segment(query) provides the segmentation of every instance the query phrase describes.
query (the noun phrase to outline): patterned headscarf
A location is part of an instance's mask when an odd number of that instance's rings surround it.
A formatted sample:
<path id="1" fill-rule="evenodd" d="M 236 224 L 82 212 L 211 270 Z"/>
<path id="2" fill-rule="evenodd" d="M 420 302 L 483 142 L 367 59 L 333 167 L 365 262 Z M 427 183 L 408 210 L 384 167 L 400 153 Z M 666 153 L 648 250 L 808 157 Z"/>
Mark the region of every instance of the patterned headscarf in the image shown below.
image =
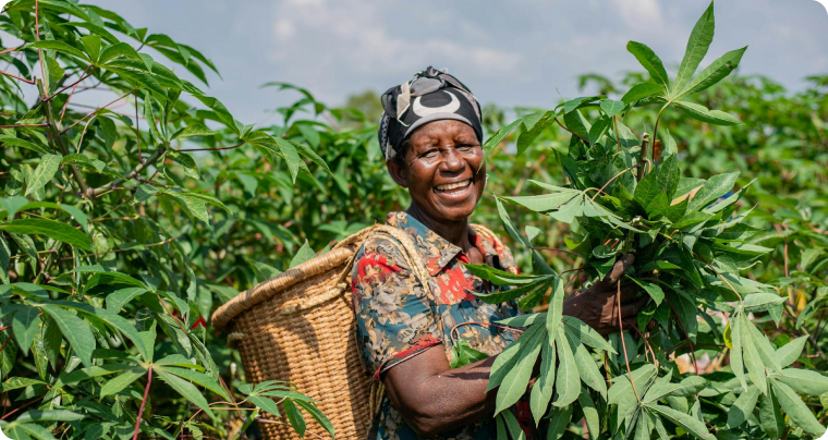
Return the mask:
<path id="1" fill-rule="evenodd" d="M 431 121 L 448 119 L 461 121 L 469 125 L 475 130 L 478 140 L 482 143 L 483 138 L 480 106 L 476 99 L 468 88 L 453 76 L 430 67 L 414 75 L 412 80 L 389 89 L 380 97 L 384 111 L 380 120 L 378 135 L 380 145 L 387 161 L 396 155 L 403 140 L 419 127 Z"/>

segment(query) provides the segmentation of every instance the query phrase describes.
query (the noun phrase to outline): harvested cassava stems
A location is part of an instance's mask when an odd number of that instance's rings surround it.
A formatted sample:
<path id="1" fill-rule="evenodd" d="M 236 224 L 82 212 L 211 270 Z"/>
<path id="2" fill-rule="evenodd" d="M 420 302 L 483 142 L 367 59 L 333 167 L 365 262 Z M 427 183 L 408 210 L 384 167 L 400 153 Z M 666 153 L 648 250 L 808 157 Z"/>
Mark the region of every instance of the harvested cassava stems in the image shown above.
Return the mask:
<path id="1" fill-rule="evenodd" d="M 503 199 L 546 216 L 549 230 L 568 224 L 567 248 L 578 255 L 592 290 L 574 297 L 582 305 L 585 297 L 606 298 L 620 333 L 610 335 L 609 341 L 576 317 L 554 315 L 563 299 L 551 293 L 545 319 L 523 318 L 529 327 L 518 341 L 522 352 L 537 355 L 531 344 L 555 344 L 560 354 L 579 353 L 577 366 L 558 355 L 560 365 L 556 374 L 558 397 L 546 409 L 546 416 L 556 417 L 561 406 L 580 405 L 587 399 L 570 400 L 577 392 L 568 380 L 576 369 L 582 383 L 580 393 L 588 393 L 593 404 L 580 408 L 585 415 L 597 411 L 597 419 L 609 421 L 608 433 L 623 438 L 651 438 L 654 428 L 662 439 L 686 434 L 706 440 L 726 431 L 737 437 L 766 436 L 777 439 L 786 423 L 813 436 L 825 433 L 806 402 L 823 413 L 815 398 L 803 398 L 799 393 L 816 397 L 828 391 L 828 378 L 817 372 L 787 368 L 801 357 L 807 340 L 818 356 L 823 351 L 805 327 L 797 343 L 779 348 L 758 327 L 763 321 L 796 321 L 795 313 L 776 285 L 762 283 L 742 271 L 762 264 L 773 250 L 753 238 L 759 230 L 744 223 L 750 210 L 737 203 L 745 191 L 733 191 L 740 173 L 716 174 L 705 180 L 683 176 L 682 169 L 690 166 L 677 157 L 676 141 L 665 129 L 663 139 L 655 139 L 663 112 L 675 106 L 688 116 L 710 124 L 730 125 L 735 117 L 691 103 L 686 98 L 722 80 L 740 60 L 744 48 L 726 54 L 693 77 L 714 35 L 712 5 L 695 27 L 675 80 L 669 81 L 662 63 L 649 47 L 632 41 L 627 48 L 642 64 L 655 82 L 625 94 L 625 117 L 647 103 L 660 103 L 653 138 L 645 132 L 636 149 L 634 136 L 622 134 L 620 121 L 607 119 L 616 103 L 602 97 L 575 98 L 562 104 L 566 131 L 571 133 L 568 151 L 556 151 L 560 167 L 566 175 L 557 182 L 539 183 L 544 192 L 531 198 L 555 203 L 530 203 L 518 196 Z M 623 316 L 626 309 L 632 318 L 634 297 L 625 298 L 621 279 L 605 287 L 605 277 L 628 251 L 635 255 L 635 267 L 627 270 L 622 280 L 635 286 L 648 305 L 630 321 Z M 796 238 L 780 225 L 773 246 L 780 247 L 782 265 L 780 286 L 792 285 L 796 260 L 791 249 Z M 754 408 L 744 408 L 746 401 L 757 403 L 754 398 L 719 400 L 711 407 L 709 397 L 724 395 L 765 396 L 769 401 L 760 405 L 767 414 L 756 416 L 769 422 L 752 426 Z M 519 356 L 517 362 L 495 364 L 493 377 L 523 377 L 516 370 L 535 360 Z M 536 341 L 527 337 L 537 327 L 560 330 L 553 340 Z M 601 329 L 596 311 L 581 312 L 574 301 L 570 310 Z M 526 243 L 507 214 L 500 216 L 517 243 Z M 814 252 L 802 257 L 803 269 L 827 258 Z M 608 390 L 593 388 L 596 377 L 609 379 Z M 691 365 L 676 357 L 678 351 L 689 354 Z M 808 313 L 815 313 L 823 304 L 815 302 Z M 730 368 L 722 371 L 721 366 L 728 355 Z M 807 237 L 817 237 L 803 224 Z M 515 399 L 514 386 L 508 396 L 497 397 Z M 586 347 L 596 352 L 585 357 Z M 828 290 L 824 290 L 824 302 L 828 304 Z M 544 413 L 536 405 L 532 414 Z M 595 310 L 607 305 L 596 301 Z M 635 178 L 626 172 L 635 167 Z M 543 229 L 537 220 L 532 227 Z"/>

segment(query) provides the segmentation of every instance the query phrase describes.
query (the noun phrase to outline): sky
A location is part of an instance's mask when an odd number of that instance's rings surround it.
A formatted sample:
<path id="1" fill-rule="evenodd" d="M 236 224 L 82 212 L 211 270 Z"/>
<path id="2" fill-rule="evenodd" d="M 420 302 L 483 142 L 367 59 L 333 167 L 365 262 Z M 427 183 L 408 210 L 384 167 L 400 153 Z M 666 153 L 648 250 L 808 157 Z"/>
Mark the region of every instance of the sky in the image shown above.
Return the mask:
<path id="1" fill-rule="evenodd" d="M 466 84 L 483 104 L 493 102 L 503 106 L 554 107 L 561 99 L 579 96 L 577 75 L 592 72 L 618 79 L 625 71 L 641 70 L 633 56 L 625 50 L 626 41 L 635 40 L 650 45 L 663 60 L 669 71 L 679 65 L 691 28 L 709 4 L 707 0 L 521 0 L 499 1 L 467 0 L 402 2 L 395 0 L 85 0 L 121 14 L 136 28 L 145 27 L 197 48 L 215 63 L 222 76 L 209 75 L 209 91 L 229 108 L 241 122 L 265 124 L 277 118 L 266 112 L 297 99 L 297 93 L 259 87 L 269 81 L 287 82 L 309 89 L 318 99 L 330 105 L 343 105 L 347 96 L 367 90 L 380 92 L 409 79 L 414 73 L 430 65 L 446 69 Z M 828 74 L 828 10 L 814 0 L 718 0 L 715 6 L 716 37 L 701 68 L 727 51 L 749 45 L 740 67 L 741 74 L 765 74 L 793 90 L 802 89 L 807 75 Z"/>

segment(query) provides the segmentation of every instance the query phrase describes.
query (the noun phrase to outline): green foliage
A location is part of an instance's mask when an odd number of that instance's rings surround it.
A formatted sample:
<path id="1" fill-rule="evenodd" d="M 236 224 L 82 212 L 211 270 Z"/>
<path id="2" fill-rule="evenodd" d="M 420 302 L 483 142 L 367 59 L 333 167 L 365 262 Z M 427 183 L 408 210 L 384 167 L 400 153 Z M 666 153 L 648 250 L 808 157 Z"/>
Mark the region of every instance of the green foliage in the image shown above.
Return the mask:
<path id="1" fill-rule="evenodd" d="M 1 55 L 16 67 L 22 81 L 7 75 L 0 77 L 2 164 L 0 202 L 0 367 L 4 410 L 0 428 L 14 438 L 128 438 L 137 435 L 167 439 L 182 435 L 240 438 L 241 418 L 248 417 L 247 430 L 262 410 L 281 418 L 278 401 L 287 415 L 285 420 L 304 436 L 307 414 L 318 421 L 333 438 L 333 427 L 314 402 L 287 383 L 267 382 L 251 387 L 235 371 L 238 360 L 206 326 L 214 305 L 256 282 L 280 272 L 265 262 L 245 259 L 264 235 L 266 244 L 298 245 L 298 238 L 270 216 L 288 211 L 296 183 L 304 181 L 320 185 L 308 164 L 330 174 L 329 164 L 305 143 L 311 139 L 272 127 L 260 129 L 237 122 L 226 107 L 165 65 L 173 65 L 207 83 L 205 71 L 217 69 L 197 49 L 133 26 L 112 11 L 61 0 L 17 0 L 7 5 L 0 29 L 24 44 Z M 112 103 L 89 112 L 77 104 L 90 88 L 112 96 Z M 296 258 L 316 255 L 306 244 Z M 154 59 L 147 49 L 152 48 L 165 59 Z M 322 136 L 312 127 L 316 145 Z M 238 283 L 227 282 L 233 272 Z M 265 255 L 269 246 L 258 245 Z"/>
<path id="2" fill-rule="evenodd" d="M 278 419 L 300 428 L 308 416 L 325 421 L 313 404 L 285 383 L 245 384 L 239 356 L 209 324 L 210 312 L 230 298 L 406 205 L 405 193 L 387 176 L 376 139 L 375 108 L 360 98 L 344 109 L 319 103 L 310 91 L 278 82 L 262 90 L 299 96 L 295 103 L 275 110 L 278 122 L 260 129 L 239 123 L 221 103 L 200 91 L 215 66 L 194 48 L 133 26 L 109 10 L 65 1 L 39 0 L 40 39 L 60 46 L 42 50 L 50 101 L 36 101 L 37 87 L 0 75 L 1 125 L 43 125 L 0 129 L 0 329 L 0 371 L 7 414 L 1 429 L 13 438 L 132 438 L 151 366 L 153 373 L 139 434 L 170 439 L 173 435 L 255 437 L 254 421 Z M 698 426 L 682 414 L 711 422 L 718 438 L 808 438 L 809 412 L 824 423 L 828 398 L 817 375 L 828 368 L 825 337 L 828 269 L 827 149 L 828 78 L 812 76 L 809 89 L 791 94 L 768 78 L 728 76 L 715 85 L 693 79 L 698 61 L 681 88 L 674 79 L 659 83 L 657 57 L 639 51 L 645 72 L 629 74 L 619 85 L 595 73 L 582 78 L 602 96 L 568 100 L 555 110 L 516 108 L 518 120 L 506 126 L 506 112 L 491 104 L 484 107 L 485 124 L 494 134 L 486 144 L 490 168 L 488 187 L 497 196 L 482 199 L 474 221 L 490 225 L 503 221 L 520 265 L 541 274 L 503 279 L 525 289 L 521 304 L 528 309 L 545 300 L 546 313 L 525 315 L 503 323 L 517 328 L 540 324 L 539 376 L 528 393 L 533 416 L 550 415 L 550 437 L 583 435 L 582 418 L 592 439 L 613 435 L 689 438 Z M 585 265 L 593 279 L 606 271 L 622 243 L 597 243 L 601 230 L 631 241 L 639 259 L 626 283 L 637 281 L 653 300 L 640 319 L 657 322 L 647 339 L 659 355 L 659 369 L 651 372 L 643 340 L 631 334 L 604 339 L 581 322 L 562 316 L 565 271 Z M 11 2 L 0 27 L 27 45 L 0 57 L 27 80 L 40 79 L 32 0 Z M 744 297 L 741 307 L 732 289 L 699 259 L 686 253 L 648 261 L 640 251 L 664 242 L 663 254 L 691 246 Z M 114 98 L 127 97 L 94 114 L 82 105 L 87 88 L 98 85 Z M 496 358 L 493 382 L 504 381 L 526 345 L 517 344 Z M 600 192 L 596 191 L 622 170 L 639 165 L 640 132 L 654 130 L 647 157 L 656 163 L 627 171 Z M 734 53 L 694 77 L 715 79 L 739 63 Z M 594 369 L 559 371 L 562 363 L 586 366 L 591 357 L 601 377 L 611 377 L 603 398 Z M 693 353 L 705 384 L 670 360 Z M 625 351 L 647 407 L 638 407 L 626 372 Z M 520 436 L 518 422 L 507 411 L 498 415 L 498 429 Z M 664 105 L 672 98 L 680 112 L 630 111 L 651 104 Z M 479 360 L 483 355 L 459 348 L 454 366 Z M 671 241 L 647 234 L 657 224 L 668 237 L 677 223 L 683 228 Z M 743 346 L 759 333 L 773 336 L 771 345 Z M 608 415 L 623 410 L 637 421 L 632 428 Z M 223 404 L 228 393 L 240 406 L 245 422 Z M 687 195 L 700 186 L 704 189 L 665 210 L 663 200 Z M 84 323 L 64 337 L 59 319 Z M 762 393 L 751 377 L 764 370 L 768 393 Z M 284 398 L 294 401 L 290 413 L 275 402 Z M 198 86 L 174 73 L 185 71 L 198 80 Z M 216 418 L 198 412 L 205 401 Z M 515 390 L 525 375 L 509 377 Z M 625 407 L 605 402 L 624 396 Z M 746 388 L 734 372 L 740 364 Z M 709 124 L 743 122 L 714 129 Z"/>
<path id="3" fill-rule="evenodd" d="M 611 335 L 609 341 L 584 331 L 590 327 L 560 314 L 565 280 L 546 271 L 533 277 L 522 276 L 512 294 L 480 297 L 485 301 L 532 299 L 550 290 L 548 312 L 503 323 L 527 328 L 516 343 L 506 349 L 493 365 L 489 389 L 498 388 L 496 414 L 513 405 L 526 392 L 535 368 L 541 367 L 529 394 L 535 424 L 549 417 L 548 438 L 558 438 L 567 431 L 582 432 L 561 408 L 583 415 L 592 436 L 595 430 L 615 438 L 767 438 L 820 436 L 825 432 L 823 395 L 828 378 L 815 370 L 827 363 L 819 341 L 802 327 L 803 336 L 785 345 L 771 343 L 766 322 L 786 330 L 811 319 L 816 310 L 824 310 L 825 266 L 808 271 L 827 244 L 824 235 L 809 220 L 826 221 L 824 197 L 810 197 L 809 219 L 793 210 L 781 222 L 777 216 L 744 208 L 745 189 L 756 181 L 740 181 L 741 172 L 723 172 L 704 179 L 685 177 L 681 171 L 710 165 L 711 160 L 689 161 L 678 154 L 673 136 L 657 137 L 659 122 L 671 105 L 700 122 L 718 125 L 740 124 L 740 120 L 725 112 L 685 100 L 720 82 L 735 69 L 746 49 L 729 52 L 695 75 L 713 37 L 714 19 L 712 3 L 692 32 L 684 58 L 672 83 L 659 57 L 643 43 L 630 42 L 627 47 L 650 75 L 653 82 L 634 83 L 620 103 L 600 95 L 566 100 L 554 110 L 529 113 L 500 131 L 492 142 L 499 143 L 505 131 L 521 127 L 516 143 L 526 136 L 536 139 L 529 122 L 544 118 L 563 118 L 561 125 L 571 136 L 565 146 L 554 146 L 554 156 L 567 181 L 559 185 L 539 184 L 543 195 L 501 197 L 546 219 L 546 224 L 569 224 L 569 236 L 563 241 L 590 281 L 604 278 L 618 257 L 634 252 L 635 265 L 618 284 L 636 283 L 651 300 L 637 321 L 622 324 L 637 330 Z M 635 122 L 633 109 L 655 103 L 661 105 L 654 122 L 654 135 L 637 139 L 624 125 Z M 753 272 L 770 269 L 769 259 L 780 239 L 784 240 L 784 277 L 759 282 Z M 791 226 L 798 224 L 806 264 L 794 275 L 788 273 Z M 509 215 L 500 214 L 507 231 L 534 256 L 537 251 L 521 233 Z M 697 359 L 702 356 L 730 364 L 699 376 Z M 813 289 L 812 301 L 797 306 L 792 289 Z M 510 281 L 499 273 L 472 268 L 476 274 L 498 284 Z M 694 367 L 680 369 L 675 356 L 689 354 Z M 778 223 L 779 232 L 770 232 L 760 216 Z M 821 318 L 812 329 L 821 333 Z M 810 356 L 802 357 L 808 341 Z M 729 168 L 725 161 L 714 168 Z M 784 368 L 796 361 L 799 368 Z"/>

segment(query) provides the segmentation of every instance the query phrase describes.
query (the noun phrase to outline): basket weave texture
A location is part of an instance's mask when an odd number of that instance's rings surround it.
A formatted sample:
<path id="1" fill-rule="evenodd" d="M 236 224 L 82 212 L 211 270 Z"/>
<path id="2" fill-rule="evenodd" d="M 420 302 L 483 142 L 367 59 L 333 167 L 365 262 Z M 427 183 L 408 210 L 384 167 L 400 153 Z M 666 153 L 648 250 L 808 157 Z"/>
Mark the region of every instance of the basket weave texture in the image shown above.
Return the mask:
<path id="1" fill-rule="evenodd" d="M 368 236 L 373 233 L 384 233 L 397 239 L 402 245 L 400 251 L 422 285 L 428 288 L 428 276 L 413 243 L 405 232 L 389 225 L 373 225 L 339 242 L 331 251 L 299 265 L 242 293 L 216 310 L 212 317 L 212 326 L 229 331 L 228 344 L 239 349 L 247 381 L 254 384 L 269 380 L 292 381 L 302 393 L 316 400 L 319 408 L 332 422 L 337 439 L 365 438 L 383 391 L 380 384 L 372 379 L 363 368 L 359 355 L 360 351 L 355 338 L 352 298 L 348 284 L 355 254 Z M 298 435 L 287 424 L 263 423 L 259 427 L 265 439 L 299 439 Z M 314 420 L 307 416 L 307 432 L 323 435 L 325 430 Z M 472 225 L 476 232 L 499 241 L 491 231 L 479 225 Z"/>

